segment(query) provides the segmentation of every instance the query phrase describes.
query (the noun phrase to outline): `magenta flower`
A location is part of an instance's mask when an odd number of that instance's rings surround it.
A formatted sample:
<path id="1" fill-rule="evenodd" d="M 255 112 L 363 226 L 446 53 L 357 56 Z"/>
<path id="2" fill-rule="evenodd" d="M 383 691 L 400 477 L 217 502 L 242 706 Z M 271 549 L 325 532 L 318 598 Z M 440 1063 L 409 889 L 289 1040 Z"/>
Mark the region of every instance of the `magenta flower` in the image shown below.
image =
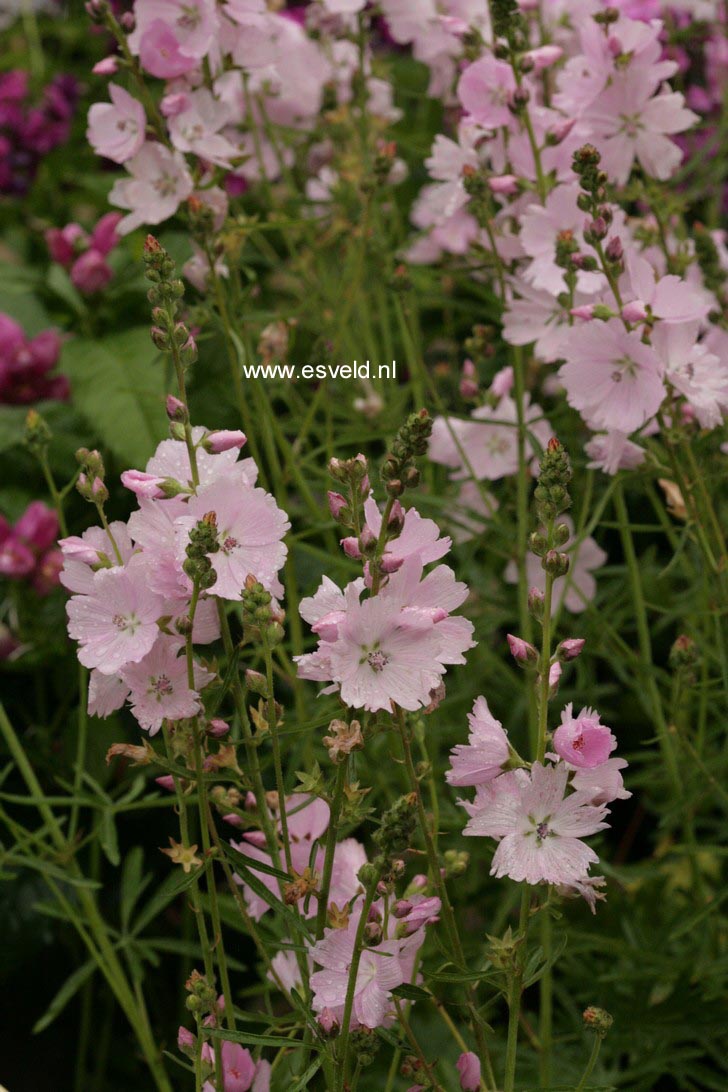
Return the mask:
<path id="1" fill-rule="evenodd" d="M 114 674 L 127 664 L 137 663 L 145 657 L 154 644 L 159 632 L 157 622 L 163 612 L 163 600 L 150 590 L 138 565 L 129 564 L 126 568 L 101 569 L 94 575 L 92 592 L 87 595 L 74 595 L 67 604 L 69 635 L 80 643 L 79 660 L 86 667 L 97 668 L 104 674 Z"/>
<path id="2" fill-rule="evenodd" d="M 486 699 L 481 696 L 475 700 L 472 711 L 468 716 L 470 727 L 468 744 L 458 744 L 451 750 L 451 765 L 445 776 L 449 784 L 457 786 L 475 786 L 487 783 L 500 775 L 510 756 L 510 748 L 507 735 L 500 722 L 492 716 Z"/>
<path id="3" fill-rule="evenodd" d="M 573 766 L 583 768 L 592 768 L 603 764 L 617 745 L 616 739 L 608 727 L 601 724 L 599 716 L 594 710 L 584 707 L 576 717 L 572 712 L 572 702 L 562 710 L 560 725 L 554 733 L 553 740 L 554 748 L 559 756 Z"/>
<path id="4" fill-rule="evenodd" d="M 505 774 L 479 789 L 475 803 L 468 807 L 471 817 L 464 830 L 464 835 L 493 837 L 500 841 L 492 862 L 491 873 L 497 877 L 508 876 L 517 881 L 530 883 L 571 884 L 584 879 L 591 864 L 598 862 L 597 854 L 580 839 L 605 828 L 606 807 L 593 805 L 585 793 L 575 791 L 564 797 L 569 773 L 566 765 L 546 766 L 534 762 L 530 777 L 519 771 Z"/>
<path id="5" fill-rule="evenodd" d="M 66 400 L 71 392 L 67 376 L 49 374 L 57 364 L 61 348 L 61 337 L 55 330 L 46 330 L 32 338 L 28 338 L 19 324 L 7 315 L 0 312 L 0 403 L 18 405 L 27 404 L 44 399 Z"/>

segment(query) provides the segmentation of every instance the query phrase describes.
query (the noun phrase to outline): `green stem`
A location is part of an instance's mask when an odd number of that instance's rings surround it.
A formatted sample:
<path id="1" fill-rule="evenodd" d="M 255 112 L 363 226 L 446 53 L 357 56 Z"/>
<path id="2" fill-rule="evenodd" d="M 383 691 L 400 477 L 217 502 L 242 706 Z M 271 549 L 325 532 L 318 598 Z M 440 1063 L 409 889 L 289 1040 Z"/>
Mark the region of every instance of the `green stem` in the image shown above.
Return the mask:
<path id="1" fill-rule="evenodd" d="M 337 767 L 335 786 L 332 801 L 326 841 L 322 879 L 318 899 L 315 940 L 320 940 L 323 936 L 327 917 L 328 903 L 338 831 L 338 823 L 344 796 L 347 778 L 348 766 L 348 759 L 344 759 Z"/>
<path id="2" fill-rule="evenodd" d="M 508 1004 L 509 1014 L 506 1053 L 504 1087 L 504 1092 L 514 1092 L 515 1086 L 518 1034 L 523 977 L 530 905 L 530 893 L 527 885 L 523 885 L 519 921 L 519 947 L 516 953 L 516 964 L 511 977 L 508 994 Z"/>
<path id="3" fill-rule="evenodd" d="M 586 1068 L 578 1085 L 574 1092 L 584 1092 L 587 1086 L 587 1082 L 591 1075 L 595 1066 L 600 1052 L 602 1040 L 601 1036 L 596 1035 L 590 1056 Z"/>

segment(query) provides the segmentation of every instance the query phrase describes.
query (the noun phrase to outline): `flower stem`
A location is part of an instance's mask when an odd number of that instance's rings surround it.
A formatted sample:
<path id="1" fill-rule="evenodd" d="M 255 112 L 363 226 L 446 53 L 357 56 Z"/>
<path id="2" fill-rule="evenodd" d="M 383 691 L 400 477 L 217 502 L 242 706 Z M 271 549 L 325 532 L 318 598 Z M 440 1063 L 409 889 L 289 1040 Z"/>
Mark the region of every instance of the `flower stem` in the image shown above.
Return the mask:
<path id="1" fill-rule="evenodd" d="M 587 1082 L 589 1079 L 595 1066 L 600 1052 L 602 1040 L 601 1036 L 596 1035 L 590 1056 L 586 1068 L 578 1085 L 574 1092 L 584 1092 L 587 1086 Z"/>
<path id="2" fill-rule="evenodd" d="M 328 903 L 338 831 L 338 822 L 341 810 L 347 778 L 348 768 L 348 759 L 344 759 L 337 767 L 335 786 L 332 800 L 326 841 L 323 872 L 320 890 L 318 896 L 315 940 L 320 940 L 323 936 L 327 917 Z"/>
<path id="3" fill-rule="evenodd" d="M 370 910 L 379 880 L 379 873 L 371 881 L 365 893 L 360 917 L 357 926 L 347 984 L 341 1031 L 338 1043 L 337 1058 L 338 1056 L 337 1092 L 345 1092 L 349 1068 L 350 1025 L 359 966 L 364 942 L 364 934 Z"/>

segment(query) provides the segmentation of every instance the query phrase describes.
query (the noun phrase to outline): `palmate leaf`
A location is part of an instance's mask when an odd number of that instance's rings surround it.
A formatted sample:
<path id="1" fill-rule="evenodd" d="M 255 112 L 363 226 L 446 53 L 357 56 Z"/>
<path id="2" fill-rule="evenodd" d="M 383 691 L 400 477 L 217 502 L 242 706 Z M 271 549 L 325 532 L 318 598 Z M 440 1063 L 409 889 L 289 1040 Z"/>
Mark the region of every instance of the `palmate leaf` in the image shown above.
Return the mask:
<path id="1" fill-rule="evenodd" d="M 142 466 L 151 455 L 156 445 L 166 434 L 164 403 L 166 385 L 164 370 L 146 327 L 138 327 L 94 340 L 75 337 L 65 345 L 60 368 L 71 378 L 76 406 L 109 447 L 127 466 Z"/>

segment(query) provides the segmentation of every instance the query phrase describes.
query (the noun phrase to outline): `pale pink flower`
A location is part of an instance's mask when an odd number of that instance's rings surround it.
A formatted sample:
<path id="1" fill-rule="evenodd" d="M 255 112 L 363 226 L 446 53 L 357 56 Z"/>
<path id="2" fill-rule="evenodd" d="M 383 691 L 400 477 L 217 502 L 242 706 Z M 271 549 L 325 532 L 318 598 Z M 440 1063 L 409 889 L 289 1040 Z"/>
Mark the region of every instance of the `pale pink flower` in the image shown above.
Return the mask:
<path id="1" fill-rule="evenodd" d="M 140 150 L 144 142 L 146 121 L 144 109 L 140 102 L 119 85 L 112 83 L 108 86 L 112 103 L 95 103 L 89 108 L 87 138 L 97 154 L 118 163 L 123 163 L 135 156 Z"/>
<path id="2" fill-rule="evenodd" d="M 566 391 L 568 403 L 581 412 L 595 429 L 617 429 L 628 434 L 643 426 L 659 409 L 665 394 L 663 382 L 664 367 L 653 348 L 643 343 L 638 332 L 625 330 L 618 318 L 602 323 L 590 323 L 572 330 L 562 347 L 562 353 L 566 362 L 559 371 L 559 377 Z"/>
<path id="3" fill-rule="evenodd" d="M 224 1040 L 221 1047 L 224 1092 L 269 1092 L 271 1068 L 270 1063 L 264 1060 L 254 1061 L 249 1050 L 236 1043 Z M 214 1050 L 208 1041 L 202 1045 L 202 1057 L 205 1062 L 214 1066 L 215 1058 Z M 215 1092 L 216 1085 L 207 1080 L 203 1087 L 203 1092 Z"/>
<path id="4" fill-rule="evenodd" d="M 431 616 L 423 612 L 403 612 L 401 602 L 392 596 L 380 595 L 360 601 L 357 592 L 347 589 L 345 615 L 329 653 L 333 680 L 339 684 L 341 701 L 354 708 L 364 708 L 373 712 L 382 709 L 390 712 L 394 701 L 404 709 L 415 710 L 429 704 L 431 691 L 437 688 L 445 669 L 439 658 L 441 643 Z"/>
<path id="5" fill-rule="evenodd" d="M 151 27 L 158 23 L 167 27 L 174 45 L 174 53 L 187 59 L 187 70 L 211 51 L 219 29 L 219 20 L 215 0 L 193 0 L 188 4 L 183 4 L 176 0 L 136 0 L 134 5 L 135 27 L 127 40 L 133 54 L 140 54 L 143 39 Z M 167 78 L 167 73 L 152 73 Z"/>
<path id="6" fill-rule="evenodd" d="M 400 943 L 395 940 L 384 940 L 380 945 L 363 948 L 355 982 L 351 1024 L 372 1028 L 381 1026 L 392 1009 L 391 991 L 407 979 L 400 961 Z M 322 969 L 311 974 L 310 983 L 313 992 L 313 1008 L 318 1014 L 329 1008 L 340 1020 L 343 1014 L 359 916 L 352 913 L 346 928 L 325 930 L 324 938 L 312 948 L 313 959 Z"/>
<path id="7" fill-rule="evenodd" d="M 97 668 L 104 674 L 111 675 L 127 664 L 139 662 L 151 649 L 159 633 L 157 622 L 163 612 L 163 601 L 147 587 L 139 568 L 132 562 L 125 568 L 102 569 L 95 574 L 92 591 L 86 595 L 74 595 L 67 604 L 69 635 L 80 643 L 79 660 L 86 667 Z"/>
<path id="8" fill-rule="evenodd" d="M 574 771 L 572 779 L 572 787 L 589 800 L 590 804 L 599 805 L 607 804 L 617 799 L 628 799 L 632 794 L 625 789 L 621 771 L 629 765 L 625 759 L 615 757 L 608 759 L 599 766 L 592 768 L 577 768 L 571 767 Z"/>
<path id="9" fill-rule="evenodd" d="M 440 537 L 440 529 L 434 521 L 422 517 L 413 506 L 403 512 L 404 524 L 398 537 L 388 542 L 383 555 L 386 562 L 402 563 L 406 558 L 415 556 L 425 565 L 440 559 L 450 551 L 451 540 L 448 536 Z M 365 525 L 377 541 L 381 530 L 382 515 L 372 495 L 364 503 Z"/>
<path id="10" fill-rule="evenodd" d="M 69 536 L 58 541 L 65 561 L 60 576 L 60 581 L 69 591 L 81 594 L 92 594 L 94 587 L 94 572 L 100 568 L 110 568 L 126 564 L 134 552 L 134 547 L 127 525 L 120 521 L 113 521 L 110 525 L 113 543 L 105 530 L 101 527 L 91 527 L 80 536 Z M 117 557 L 114 544 L 120 553 L 120 561 Z"/>
<path id="11" fill-rule="evenodd" d="M 88 694 L 88 714 L 104 719 L 123 706 L 129 694 L 129 687 L 119 675 L 105 675 L 95 668 L 89 673 Z"/>
<path id="12" fill-rule="evenodd" d="M 499 506 L 496 498 L 476 482 L 472 480 L 462 482 L 454 505 L 448 512 L 453 539 L 458 543 L 466 542 L 476 536 L 482 536 L 487 530 Z"/>
<path id="13" fill-rule="evenodd" d="M 143 224 L 158 224 L 175 214 L 180 204 L 193 192 L 193 182 L 181 153 L 171 151 L 160 143 L 146 142 L 127 164 L 127 169 L 132 177 L 127 179 L 117 179 L 108 198 L 117 207 L 130 210 L 117 227 L 119 234 L 126 234 Z"/>
<path id="14" fill-rule="evenodd" d="M 537 289 L 545 290 L 554 296 L 565 290 L 564 270 L 556 264 L 556 247 L 559 234 L 569 231 L 583 250 L 584 245 L 583 238 L 584 213 L 578 208 L 577 201 L 580 191 L 579 182 L 570 182 L 558 186 L 549 194 L 544 204 L 530 204 L 525 210 L 521 218 L 520 241 L 526 253 L 532 260 L 524 271 L 523 277 Z M 603 274 L 596 272 L 578 272 L 577 285 L 580 292 L 593 293 L 600 290 L 604 284 Z"/>
<path id="15" fill-rule="evenodd" d="M 456 745 L 451 752 L 451 766 L 446 772 L 445 777 L 449 784 L 456 786 L 476 786 L 493 780 L 503 772 L 503 768 L 510 758 L 510 748 L 507 735 L 500 722 L 492 716 L 486 699 L 481 696 L 475 700 L 472 711 L 468 716 L 470 728 L 468 743 Z"/>
<path id="16" fill-rule="evenodd" d="M 522 278 L 513 278 L 511 286 L 515 294 L 511 298 L 503 317 L 503 336 L 511 345 L 527 345 L 533 343 L 536 358 L 548 364 L 560 358 L 563 341 L 570 336 L 570 328 L 568 308 L 553 292 L 535 288 Z M 584 293 L 578 293 L 577 300 L 585 300 Z"/>
<path id="17" fill-rule="evenodd" d="M 325 851 L 322 842 L 329 823 L 330 810 L 325 801 L 305 794 L 293 794 L 286 798 L 286 813 L 289 832 L 292 866 L 300 875 L 310 864 L 313 856 L 313 867 L 320 877 L 323 873 Z M 343 907 L 362 890 L 357 874 L 367 860 L 364 848 L 355 838 L 347 838 L 336 844 L 329 896 L 329 901 Z M 280 898 L 279 881 L 269 873 L 255 871 L 256 860 L 269 866 L 273 864 L 260 831 L 243 835 L 241 842 L 232 842 L 233 847 L 247 858 L 249 867 L 270 892 Z M 240 880 L 248 909 L 254 920 L 259 920 L 269 909 L 268 903 L 248 886 L 244 880 Z M 297 904 L 301 913 L 310 917 L 317 913 L 317 898 L 311 897 L 307 900 L 302 897 Z M 280 819 L 276 829 L 281 830 Z"/>
<path id="18" fill-rule="evenodd" d="M 194 716 L 200 711 L 201 705 L 198 690 L 214 678 L 213 674 L 195 662 L 194 671 L 195 690 L 189 688 L 186 657 L 181 639 L 172 637 L 160 636 L 150 651 L 140 662 L 128 665 L 121 672 L 122 680 L 129 686 L 132 710 L 141 727 L 153 735 L 158 731 L 164 719 L 177 720 Z"/>
<path id="19" fill-rule="evenodd" d="M 649 69 L 639 68 L 623 72 L 606 87 L 584 113 L 582 119 L 590 131 L 592 140 L 602 154 L 601 166 L 613 181 L 622 184 L 628 180 L 635 158 L 647 175 L 663 180 L 668 179 L 683 159 L 681 149 L 669 137 L 692 127 L 699 120 L 698 115 L 686 108 L 684 97 L 680 92 L 665 90 L 653 96 L 654 82 Z"/>
<path id="20" fill-rule="evenodd" d="M 187 95 L 184 109 L 169 118 L 168 126 L 171 141 L 180 152 L 190 152 L 211 163 L 227 168 L 231 166 L 231 160 L 239 155 L 239 150 L 220 132 L 231 120 L 224 103 L 214 97 L 208 89 L 203 87 Z"/>
<path id="21" fill-rule="evenodd" d="M 698 341 L 698 323 L 687 323 L 678 325 L 657 325 L 653 332 L 652 345 L 666 368 L 666 379 L 686 400 L 703 428 L 710 429 L 718 427 L 728 412 L 728 360 L 710 351 L 709 344 Z"/>
<path id="22" fill-rule="evenodd" d="M 165 493 L 162 487 L 166 479 L 135 470 L 123 471 L 120 477 L 122 484 L 137 496 L 149 499 L 161 499 L 165 497 Z"/>
<path id="23" fill-rule="evenodd" d="M 251 575 L 274 594 L 279 594 L 278 571 L 286 561 L 287 549 L 282 539 L 291 526 L 285 514 L 278 506 L 273 497 L 260 488 L 242 487 L 231 479 L 221 478 L 203 488 L 188 502 L 185 515 L 176 519 L 178 562 L 183 562 L 191 528 L 208 513 L 213 512 L 217 520 L 217 536 L 221 549 L 209 556 L 218 578 L 213 590 L 216 596 L 239 601 L 247 576 Z"/>
<path id="24" fill-rule="evenodd" d="M 595 570 L 603 566 L 607 560 L 607 554 L 591 536 L 587 536 L 577 543 L 573 539 L 574 529 L 572 519 L 567 515 L 562 515 L 558 520 L 566 525 L 572 537 L 568 540 L 563 549 L 570 558 L 570 568 L 566 576 L 557 580 L 553 586 L 552 609 L 554 613 L 563 606 L 572 613 L 579 613 L 592 601 L 596 593 L 596 580 L 593 574 Z M 545 574 L 539 558 L 529 552 L 526 562 L 528 586 L 543 592 L 545 588 Z M 504 573 L 504 578 L 508 584 L 516 584 L 518 580 L 516 562 L 510 561 Z"/>
<path id="25" fill-rule="evenodd" d="M 509 101 L 516 88 L 516 82 L 512 67 L 506 62 L 497 60 L 490 54 L 486 54 L 465 69 L 458 83 L 457 92 L 459 100 L 467 114 L 477 123 L 487 129 L 493 129 L 509 125 L 514 119 L 509 107 Z"/>
<path id="26" fill-rule="evenodd" d="M 196 461 L 200 486 L 204 488 L 220 478 L 231 476 L 237 484 L 253 486 L 257 478 L 257 467 L 252 459 L 239 460 L 239 448 L 231 447 L 219 453 L 207 452 L 201 443 L 209 433 L 208 429 L 200 426 L 192 426 L 192 438 L 196 448 Z M 187 446 L 184 441 L 169 439 L 160 442 L 154 454 L 148 462 L 145 469 L 147 473 L 162 478 L 170 478 L 191 489 L 193 488 L 192 474 Z"/>
<path id="27" fill-rule="evenodd" d="M 161 19 L 156 19 L 148 23 L 139 41 L 139 58 L 141 67 L 154 76 L 167 80 L 182 76 L 198 66 L 196 60 L 183 53 L 172 28 Z"/>
<path id="28" fill-rule="evenodd" d="M 472 477 L 478 480 L 496 480 L 516 473 L 518 468 L 517 405 L 513 399 L 507 396 L 500 399 L 496 406 L 484 405 L 475 409 L 469 420 L 437 417 L 434 422 L 429 447 L 429 455 L 432 460 L 450 467 L 455 471 L 451 476 L 455 479 Z M 524 399 L 524 416 L 528 424 L 529 433 L 537 439 L 544 449 L 551 436 L 551 429 L 540 407 L 531 403 L 528 394 Z M 529 460 L 537 453 L 529 438 L 526 447 Z"/>
<path id="29" fill-rule="evenodd" d="M 573 766 L 581 768 L 592 768 L 603 764 L 617 745 L 617 741 L 610 729 L 601 723 L 599 716 L 594 710 L 584 707 L 577 717 L 573 715 L 572 702 L 562 710 L 561 723 L 554 733 L 553 740 L 554 749 L 561 758 Z"/>
<path id="30" fill-rule="evenodd" d="M 625 257 L 626 269 L 632 293 L 636 298 L 628 306 L 640 305 L 643 312 L 641 317 L 635 313 L 635 322 L 652 315 L 666 323 L 684 324 L 704 319 L 714 305 L 709 293 L 677 276 L 672 274 L 657 278 L 655 270 L 649 262 L 632 249 L 627 249 Z"/>
<path id="31" fill-rule="evenodd" d="M 609 432 L 596 435 L 585 444 L 585 451 L 591 461 L 587 464 L 590 469 L 599 469 L 608 474 L 613 475 L 622 469 L 633 469 L 642 464 L 646 454 L 644 448 L 630 440 L 627 434 L 619 430 L 610 430 Z"/>
<path id="32" fill-rule="evenodd" d="M 597 854 L 580 839 L 606 828 L 606 807 L 589 804 L 586 793 L 574 792 L 564 797 L 569 771 L 565 765 L 545 766 L 534 762 L 530 777 L 518 777 L 513 773 L 504 775 L 479 790 L 475 804 L 469 808 L 471 817 L 464 830 L 464 835 L 493 837 L 500 840 L 491 867 L 491 874 L 501 877 L 506 875 L 519 882 L 561 884 L 573 884 L 584 879 L 590 866 L 598 861 Z"/>

